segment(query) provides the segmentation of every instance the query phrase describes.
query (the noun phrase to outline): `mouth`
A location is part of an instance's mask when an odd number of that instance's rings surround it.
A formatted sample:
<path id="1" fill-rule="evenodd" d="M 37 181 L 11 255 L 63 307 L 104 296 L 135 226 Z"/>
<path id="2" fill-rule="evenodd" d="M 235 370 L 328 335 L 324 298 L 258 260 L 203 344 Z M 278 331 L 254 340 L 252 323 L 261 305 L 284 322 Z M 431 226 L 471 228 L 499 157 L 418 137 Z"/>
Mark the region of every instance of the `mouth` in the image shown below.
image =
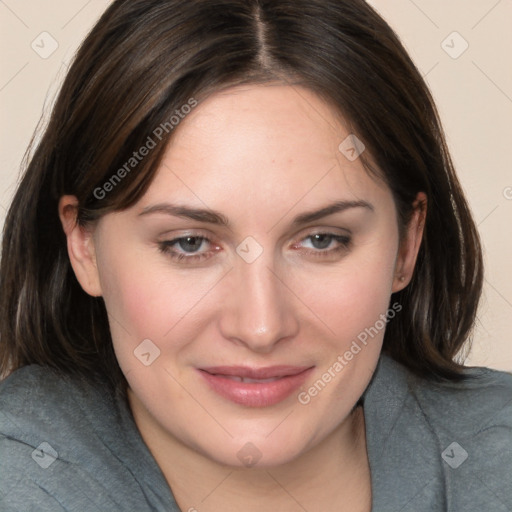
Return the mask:
<path id="1" fill-rule="evenodd" d="M 273 382 L 277 380 L 282 377 L 276 377 L 265 379 L 254 379 L 243 377 L 237 376 L 233 376 L 218 374 L 214 374 L 215 376 L 219 376 L 232 380 L 239 382 L 250 383 L 258 383 Z"/>
<path id="2" fill-rule="evenodd" d="M 199 373 L 213 391 L 222 397 L 234 403 L 248 407 L 267 407 L 281 402 L 302 385 L 312 371 L 313 367 L 297 366 L 277 366 L 261 368 L 219 366 L 198 369 Z"/>

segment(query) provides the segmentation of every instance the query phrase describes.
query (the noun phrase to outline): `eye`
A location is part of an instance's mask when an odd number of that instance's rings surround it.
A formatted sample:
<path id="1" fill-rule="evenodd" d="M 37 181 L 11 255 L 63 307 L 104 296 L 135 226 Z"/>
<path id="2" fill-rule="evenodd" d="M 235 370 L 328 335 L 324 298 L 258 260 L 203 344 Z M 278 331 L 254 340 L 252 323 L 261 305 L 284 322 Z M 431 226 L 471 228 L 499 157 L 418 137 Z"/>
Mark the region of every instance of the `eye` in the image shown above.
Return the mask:
<path id="1" fill-rule="evenodd" d="M 319 232 L 308 235 L 293 245 L 294 249 L 302 250 L 305 255 L 327 259 L 335 257 L 340 257 L 341 254 L 349 250 L 351 243 L 351 237 L 347 235 L 343 235 L 326 232 Z"/>
<path id="2" fill-rule="evenodd" d="M 184 252 L 187 253 L 194 253 L 198 251 L 206 240 L 204 237 L 194 236 L 189 236 L 187 237 L 183 237 L 175 240 L 176 246 Z"/>
<path id="3" fill-rule="evenodd" d="M 214 251 L 219 251 L 219 246 L 212 246 L 212 242 L 206 237 L 197 235 L 187 235 L 167 241 L 159 242 L 159 250 L 163 253 L 169 255 L 170 257 L 179 261 L 196 262 L 210 257 Z"/>
<path id="4" fill-rule="evenodd" d="M 335 239 L 334 235 L 325 233 L 318 233 L 320 234 L 311 235 L 305 239 L 310 241 L 313 248 L 323 250 L 327 249 L 332 243 Z"/>

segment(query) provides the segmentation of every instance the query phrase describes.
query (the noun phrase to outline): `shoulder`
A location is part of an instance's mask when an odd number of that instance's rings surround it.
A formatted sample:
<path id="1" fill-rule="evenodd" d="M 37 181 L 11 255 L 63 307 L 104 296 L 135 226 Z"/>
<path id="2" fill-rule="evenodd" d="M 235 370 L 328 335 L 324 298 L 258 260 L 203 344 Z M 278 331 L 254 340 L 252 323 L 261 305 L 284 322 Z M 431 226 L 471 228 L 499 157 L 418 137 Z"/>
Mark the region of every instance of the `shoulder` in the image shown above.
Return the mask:
<path id="1" fill-rule="evenodd" d="M 406 504 L 417 511 L 437 509 L 450 510 L 489 510 L 504 511 L 512 509 L 512 494 L 507 476 L 512 466 L 512 375 L 487 368 L 466 368 L 464 380 L 453 382 L 418 377 L 400 364 L 383 354 L 365 397 L 365 419 L 367 418 L 367 441 L 376 494 L 382 502 L 398 509 Z"/>
<path id="2" fill-rule="evenodd" d="M 512 374 L 483 367 L 468 367 L 464 372 L 464 379 L 456 382 L 439 381 L 429 379 L 409 378 L 409 386 L 410 392 L 417 405 L 431 420 L 440 429 L 456 430 L 459 436 L 471 436 L 490 429 L 498 429 L 509 435 L 512 427 Z"/>
<path id="3" fill-rule="evenodd" d="M 28 407 L 31 412 L 42 410 L 38 405 L 41 400 L 45 403 L 53 400 L 57 403 L 63 400 L 73 399 L 74 395 L 80 390 L 92 392 L 99 383 L 94 384 L 93 380 L 87 381 L 80 378 L 62 374 L 48 367 L 39 366 L 34 364 L 18 369 L 0 382 L 0 405 L 14 410 L 16 402 L 20 400 L 26 401 L 24 409 L 26 412 Z"/>
<path id="4" fill-rule="evenodd" d="M 29 504 L 38 510 L 130 510 L 132 505 L 139 510 L 159 510 L 155 503 L 162 504 L 169 500 L 168 489 L 155 463 L 140 437 L 127 407 L 99 382 L 60 375 L 48 368 L 32 365 L 16 371 L 0 384 L 0 510 L 18 510 L 30 508 Z"/>
<path id="5" fill-rule="evenodd" d="M 68 435 L 83 434 L 87 429 L 83 423 L 93 414 L 108 415 L 112 408 L 112 400 L 108 398 L 106 393 L 102 395 L 97 384 L 77 378 L 58 374 L 51 369 L 31 364 L 16 371 L 0 383 L 0 434 L 10 439 L 19 441 L 37 447 L 40 439 L 50 440 Z"/>
<path id="6" fill-rule="evenodd" d="M 512 467 L 512 375 L 480 366 L 465 369 L 465 379 L 458 382 L 442 382 L 420 379 L 411 379 L 409 407 L 417 414 L 423 415 L 430 434 L 437 440 L 440 457 L 439 461 L 448 498 L 452 503 L 456 510 L 512 510 L 512 490 L 510 486 L 510 471 Z"/>
<path id="7" fill-rule="evenodd" d="M 0 495 L 2 499 L 2 510 L 16 510 L 31 506 L 43 510 L 67 510 L 66 501 L 71 498 L 72 493 L 70 488 L 76 485 L 82 475 L 85 489 L 95 487 L 93 478 L 82 469 L 80 461 L 86 457 L 87 447 L 94 448 L 91 438 L 95 434 L 86 412 L 93 405 L 101 410 L 101 402 L 94 388 L 72 378 L 61 376 L 48 368 L 32 365 L 17 370 L 0 384 L 0 465 L 2 476 L 0 486 Z M 53 492 L 59 484 L 62 488 L 60 493 Z M 83 498 L 79 496 L 74 498 L 80 503 Z"/>
<path id="8" fill-rule="evenodd" d="M 35 365 L 20 368 L 0 383 L 0 433 L 4 436 L 31 444 L 38 439 L 42 428 L 44 437 L 52 438 L 65 422 L 80 423 L 81 409 L 76 399 L 79 385 L 72 379 L 57 375 L 50 368 L 45 368 Z"/>
<path id="9" fill-rule="evenodd" d="M 379 391 L 385 396 L 385 388 L 394 388 L 406 400 L 405 409 L 421 411 L 423 417 L 433 428 L 455 430 L 461 435 L 472 435 L 489 428 L 512 428 L 512 374 L 483 367 L 467 367 L 464 371 L 464 378 L 459 381 L 442 381 L 432 378 L 423 378 L 413 375 L 407 368 L 383 354 L 375 375 L 381 383 Z"/>

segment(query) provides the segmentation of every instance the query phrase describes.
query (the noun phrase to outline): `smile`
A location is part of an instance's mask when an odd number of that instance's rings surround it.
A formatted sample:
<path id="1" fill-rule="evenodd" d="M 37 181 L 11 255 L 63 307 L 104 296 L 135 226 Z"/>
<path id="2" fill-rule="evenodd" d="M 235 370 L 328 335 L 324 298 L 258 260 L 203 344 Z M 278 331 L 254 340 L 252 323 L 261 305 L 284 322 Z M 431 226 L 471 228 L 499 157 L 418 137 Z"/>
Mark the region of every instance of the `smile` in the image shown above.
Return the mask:
<path id="1" fill-rule="evenodd" d="M 257 369 L 245 367 L 211 367 L 198 370 L 201 376 L 215 393 L 234 403 L 248 407 L 268 407 L 282 402 L 301 386 L 310 374 L 314 367 L 278 366 Z"/>

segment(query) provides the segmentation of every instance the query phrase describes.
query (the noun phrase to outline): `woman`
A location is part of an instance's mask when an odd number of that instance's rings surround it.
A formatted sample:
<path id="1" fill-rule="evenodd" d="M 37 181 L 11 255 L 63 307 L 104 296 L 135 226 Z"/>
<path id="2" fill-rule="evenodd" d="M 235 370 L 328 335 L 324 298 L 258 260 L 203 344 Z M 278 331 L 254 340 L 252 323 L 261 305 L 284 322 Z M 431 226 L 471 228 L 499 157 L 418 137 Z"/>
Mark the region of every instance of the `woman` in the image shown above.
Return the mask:
<path id="1" fill-rule="evenodd" d="M 1 272 L 1 352 L 0 434 L 2 510 L 353 511 L 510 510 L 512 498 L 505 476 L 512 460 L 511 376 L 484 368 L 465 368 L 456 360 L 472 329 L 482 283 L 482 259 L 478 235 L 452 165 L 434 103 L 423 81 L 390 27 L 363 1 L 315 0 L 234 0 L 176 1 L 120 0 L 112 4 L 83 43 L 65 81 L 49 123 L 18 188 L 5 225 Z"/>

